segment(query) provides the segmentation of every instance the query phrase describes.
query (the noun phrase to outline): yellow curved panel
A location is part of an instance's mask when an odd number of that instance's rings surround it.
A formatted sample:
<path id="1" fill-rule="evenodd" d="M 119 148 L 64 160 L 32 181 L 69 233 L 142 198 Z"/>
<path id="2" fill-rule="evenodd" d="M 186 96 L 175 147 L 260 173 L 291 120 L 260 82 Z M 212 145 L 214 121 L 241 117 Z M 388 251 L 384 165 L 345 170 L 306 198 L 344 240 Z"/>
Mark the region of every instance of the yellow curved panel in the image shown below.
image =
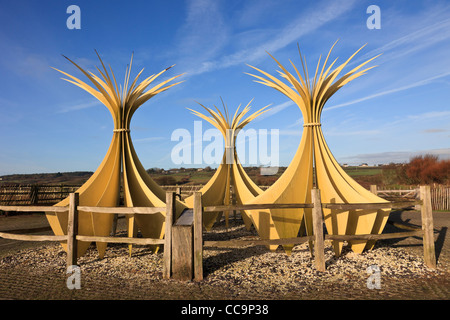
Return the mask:
<path id="1" fill-rule="evenodd" d="M 255 184 L 253 187 L 253 182 L 245 173 L 243 168 L 239 164 L 233 167 L 233 174 L 234 188 L 237 202 L 240 204 L 248 204 L 254 200 L 253 199 L 264 192 Z M 251 223 L 253 224 L 261 239 L 278 239 L 280 238 L 277 232 L 270 213 L 266 213 L 257 211 L 242 211 L 242 217 L 248 230 Z M 279 245 L 272 245 L 268 248 L 274 251 Z"/>
<path id="2" fill-rule="evenodd" d="M 221 164 L 220 164 L 212 178 L 208 181 L 209 182 L 198 191 L 202 193 L 202 202 L 203 206 L 225 205 L 226 193 L 227 187 L 229 191 L 229 170 L 228 165 L 224 164 L 224 159 Z M 203 215 L 203 224 L 206 230 L 211 230 L 214 224 L 223 212 L 205 212 Z M 190 196 L 183 200 L 189 208 L 193 207 L 194 196 Z M 225 157 L 223 155 L 223 160 Z"/>
<path id="3" fill-rule="evenodd" d="M 320 58 L 316 67 L 314 76 L 310 77 L 307 66 L 299 50 L 303 71 L 303 76 L 292 62 L 296 75 L 291 74 L 284 66 L 271 56 L 281 70 L 279 74 L 288 84 L 264 71 L 251 66 L 255 70 L 260 72 L 263 76 L 251 75 L 256 78 L 258 82 L 275 89 L 285 95 L 298 105 L 303 115 L 304 125 L 301 143 L 294 158 L 287 169 L 274 185 L 252 202 L 260 203 L 288 203 L 295 199 L 295 193 L 299 202 L 308 202 L 311 189 L 313 185 L 312 176 L 312 170 L 315 166 L 316 176 L 316 187 L 321 190 L 321 200 L 325 203 L 377 203 L 385 201 L 365 189 L 348 176 L 337 162 L 326 144 L 320 125 L 321 112 L 328 99 L 344 85 L 364 74 L 373 67 L 361 69 L 376 57 L 367 60 L 340 77 L 339 75 L 352 59 L 364 46 L 359 49 L 343 63 L 332 69 L 337 59 L 327 67 L 327 63 L 335 43 L 330 50 L 324 62 L 320 67 Z M 324 209 L 324 218 L 327 231 L 331 234 L 358 234 L 381 233 L 387 220 L 390 210 L 352 210 L 348 211 Z M 280 237 L 293 236 L 302 218 L 300 214 L 292 215 L 295 222 L 289 220 L 288 216 L 272 209 L 271 214 Z M 352 250 L 359 253 L 366 249 L 373 247 L 374 241 L 350 241 Z M 305 213 L 305 225 L 307 234 L 312 234 L 310 213 Z M 342 242 L 334 241 L 335 254 L 340 254 L 342 247 Z"/>
<path id="4" fill-rule="evenodd" d="M 250 111 L 250 102 L 239 112 L 240 106 L 235 111 L 233 118 L 230 118 L 228 108 L 223 103 L 223 113 L 215 106 L 215 111 L 200 104 L 209 114 L 209 116 L 203 114 L 195 110 L 189 109 L 192 113 L 207 121 L 214 126 L 221 132 L 224 139 L 226 148 L 232 148 L 232 163 L 227 163 L 227 154 L 225 150 L 221 163 L 213 176 L 201 190 L 203 206 L 226 205 L 230 205 L 230 186 L 233 185 L 237 195 L 238 203 L 243 201 L 241 193 L 245 193 L 244 188 L 249 190 L 250 194 L 262 192 L 246 175 L 237 158 L 234 144 L 237 132 L 254 119 L 265 112 L 268 106 L 262 108 L 245 118 L 246 114 Z M 215 221 L 221 217 L 222 212 L 210 212 L 203 215 L 203 224 L 207 230 L 211 229 Z M 193 195 L 185 199 L 185 203 L 191 208 L 193 205 Z M 244 211 L 242 217 L 247 227 L 250 227 L 250 220 Z M 238 181 L 243 181 L 238 186 Z"/>
<path id="5" fill-rule="evenodd" d="M 123 158 L 124 168 L 124 194 L 125 206 L 132 207 L 165 207 L 165 191 L 148 175 L 137 156 L 133 146 L 128 131 L 124 136 L 124 154 Z M 164 237 L 165 225 L 165 212 L 163 211 L 157 214 L 147 215 L 142 215 L 136 214 L 128 217 L 129 229 L 129 236 L 135 236 L 138 227 L 144 237 L 161 239 Z M 174 218 L 177 219 L 186 205 L 177 200 L 176 203 L 176 214 Z"/>
<path id="6" fill-rule="evenodd" d="M 279 203 L 311 203 L 311 190 L 313 180 L 311 142 L 311 136 L 307 130 L 303 130 L 302 137 L 297 151 L 293 159 L 288 167 L 278 180 L 263 193 L 250 202 L 254 204 Z M 269 213 L 271 217 L 279 238 L 289 238 L 298 236 L 302 223 L 305 224 L 307 236 L 312 234 L 312 209 L 276 209 L 274 210 L 251 210 L 251 218 L 260 220 Z M 289 255 L 293 245 L 287 245 L 283 247 Z M 260 228 L 268 228 L 260 223 Z M 266 217 L 262 221 L 263 224 Z"/>
<path id="7" fill-rule="evenodd" d="M 180 75 L 168 79 L 150 88 L 150 84 L 162 74 L 172 67 L 167 68 L 162 71 L 147 78 L 138 83 L 142 70 L 130 84 L 130 76 L 133 57 L 126 71 L 123 87 L 119 90 L 114 72 L 109 73 L 97 52 L 103 71 L 97 68 L 101 76 L 97 76 L 91 72 L 87 72 L 70 59 L 65 57 L 90 80 L 93 86 L 89 85 L 77 78 L 65 72 L 55 69 L 69 78 L 64 80 L 76 85 L 89 93 L 99 100 L 109 109 L 114 121 L 114 134 L 109 150 L 102 163 L 88 181 L 76 191 L 80 194 L 80 205 L 91 206 L 106 206 L 111 207 L 119 205 L 120 179 L 122 167 L 124 174 L 124 198 L 126 206 L 165 206 L 165 193 L 148 175 L 139 160 L 132 145 L 129 132 L 131 117 L 136 110 L 150 98 L 180 83 L 170 83 Z M 109 214 L 79 212 L 79 233 L 85 235 L 108 236 L 111 230 L 113 215 Z M 145 237 L 160 238 L 164 237 L 164 230 L 165 212 L 158 215 L 148 216 L 141 215 L 129 218 L 129 235 L 134 235 L 138 226 Z M 67 230 L 67 214 L 53 214 L 47 213 L 47 218 L 55 234 L 65 234 Z M 90 243 L 80 242 L 78 246 L 78 256 L 83 255 Z M 100 257 L 103 257 L 107 243 L 97 243 L 97 247 Z M 181 212 L 184 204 L 177 202 L 177 212 Z M 66 199 L 55 205 L 60 206 L 69 205 Z"/>
<path id="8" fill-rule="evenodd" d="M 332 197 L 329 195 L 334 193 L 330 187 L 322 187 L 326 184 L 325 180 L 331 181 L 334 185 L 334 189 L 340 193 L 340 203 L 383 203 L 387 201 L 375 195 L 360 185 L 349 176 L 345 172 L 336 161 L 325 142 L 321 129 L 317 127 L 316 131 L 318 144 L 317 158 L 317 162 L 321 162 L 325 163 L 326 170 L 318 170 L 318 180 L 320 178 L 319 186 L 321 190 L 322 198 L 323 202 L 331 202 Z M 384 227 L 388 217 L 390 210 L 381 210 L 352 210 L 347 214 L 346 221 L 341 223 L 346 229 L 342 229 L 336 230 L 337 234 L 361 234 L 380 233 Z M 365 247 L 370 248 L 375 242 L 371 242 L 367 247 L 367 241 L 361 240 L 354 240 L 350 243 L 353 251 L 361 254 Z"/>
<path id="9" fill-rule="evenodd" d="M 240 162 L 235 151 L 234 156 L 235 166 L 234 164 L 232 168 L 232 178 L 234 190 L 236 197 L 237 204 L 244 204 L 248 203 L 255 197 L 265 192 L 255 184 L 250 178 L 245 171 Z M 245 210 L 241 211 L 241 215 L 247 230 L 251 230 L 250 229 L 252 222 L 249 212 Z M 269 221 L 269 226 L 274 229 L 273 221 Z M 275 238 L 272 239 L 277 239 L 279 235 L 273 235 Z M 266 239 L 271 239 L 270 236 Z M 277 248 L 272 247 L 273 250 Z M 271 220 L 271 216 L 269 219 Z"/>
<path id="10" fill-rule="evenodd" d="M 120 160 L 120 140 L 118 135 L 114 134 L 110 147 L 106 155 L 101 164 L 94 174 L 77 191 L 79 194 L 79 203 L 83 206 L 115 206 L 118 204 L 119 194 L 118 190 L 119 184 Z M 108 236 L 112 225 L 112 215 L 107 214 L 84 212 L 79 212 L 79 234 L 85 235 L 102 236 Z M 55 235 L 63 235 L 67 234 L 67 227 L 68 213 L 47 213 L 46 216 Z M 90 242 L 78 242 L 78 255 L 82 256 L 90 245 Z M 97 243 L 97 248 L 101 257 L 103 257 L 107 243 Z M 54 206 L 67 206 L 70 200 L 66 198 Z M 63 248 L 67 250 L 66 244 L 62 243 Z"/>

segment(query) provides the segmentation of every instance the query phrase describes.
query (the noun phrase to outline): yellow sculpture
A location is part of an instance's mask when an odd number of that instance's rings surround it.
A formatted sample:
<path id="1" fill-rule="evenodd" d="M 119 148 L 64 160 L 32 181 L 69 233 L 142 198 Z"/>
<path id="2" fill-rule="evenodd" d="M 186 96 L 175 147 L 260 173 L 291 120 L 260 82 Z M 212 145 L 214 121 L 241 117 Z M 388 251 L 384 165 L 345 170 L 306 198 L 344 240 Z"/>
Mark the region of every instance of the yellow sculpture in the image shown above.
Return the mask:
<path id="1" fill-rule="evenodd" d="M 225 150 L 221 163 L 213 177 L 201 190 L 205 206 L 230 204 L 230 185 L 234 188 L 238 203 L 243 204 L 294 203 L 311 203 L 311 190 L 314 186 L 320 189 L 322 203 L 376 203 L 387 202 L 362 187 L 345 173 L 334 158 L 325 142 L 320 123 L 321 113 L 325 104 L 336 91 L 349 82 L 357 78 L 373 67 L 360 69 L 376 57 L 368 60 L 338 78 L 343 69 L 362 48 L 358 50 L 342 64 L 331 70 L 337 59 L 326 66 L 335 43 L 330 50 L 322 67 L 319 59 L 313 79 L 309 77 L 307 66 L 300 53 L 303 70 L 303 77 L 294 63 L 295 75 L 291 73 L 272 56 L 282 71 L 278 71 L 283 81 L 257 68 L 250 66 L 264 76 L 251 75 L 261 83 L 280 91 L 298 105 L 302 113 L 304 121 L 301 141 L 293 159 L 284 174 L 264 193 L 246 174 L 238 158 L 235 147 L 235 139 L 240 129 L 266 111 L 267 106 L 246 117 L 250 109 L 250 102 L 240 113 L 238 107 L 231 120 L 225 104 L 223 113 L 216 107 L 216 111 L 203 106 L 210 116 L 191 110 L 196 115 L 209 122 L 221 132 L 225 141 Z M 110 111 L 114 121 L 113 137 L 108 152 L 97 170 L 85 184 L 77 191 L 80 195 L 80 206 L 118 206 L 121 175 L 123 170 L 124 204 L 129 207 L 165 207 L 165 191 L 152 180 L 138 159 L 131 141 L 130 126 L 132 115 L 140 106 L 152 97 L 180 83 L 170 83 L 179 76 L 170 78 L 147 90 L 152 82 L 171 67 L 138 82 L 142 69 L 130 85 L 130 75 L 133 57 L 126 71 L 123 87 L 119 89 L 112 68 L 110 75 L 98 54 L 103 70 L 97 69 L 102 77 L 86 71 L 66 57 L 74 65 L 92 82 L 93 87 L 65 72 L 55 69 L 68 77 L 64 79 L 88 92 L 104 104 Z M 241 214 L 248 229 L 253 224 L 262 239 L 292 238 L 303 232 L 312 236 L 312 209 L 269 209 L 265 210 L 246 210 Z M 328 233 L 335 235 L 374 234 L 381 233 L 387 220 L 390 210 L 336 210 L 324 209 L 324 219 Z M 144 237 L 163 238 L 164 234 L 165 212 L 158 215 L 137 215 L 128 217 L 128 236 L 135 236 L 139 227 Z M 80 212 L 79 221 L 79 233 L 83 235 L 108 236 L 112 226 L 112 214 Z M 55 234 L 62 235 L 67 233 L 67 213 L 54 213 L 47 212 L 46 216 Z M 356 240 L 350 243 L 352 250 L 359 252 L 374 245 L 373 241 Z M 221 213 L 205 213 L 203 223 L 209 231 Z M 184 202 L 176 201 L 177 218 L 186 207 L 193 207 L 193 197 L 188 197 Z M 82 256 L 91 243 L 81 242 L 78 246 L 78 256 Z M 343 242 L 334 240 L 333 244 L 336 255 L 340 254 Z M 107 243 L 97 243 L 98 254 L 103 257 Z M 55 206 L 67 206 L 69 199 L 65 199 Z M 285 250 L 289 254 L 293 246 L 285 245 Z M 271 249 L 277 249 L 275 244 Z"/>
<path id="2" fill-rule="evenodd" d="M 121 169 L 123 173 L 123 180 L 124 204 L 128 207 L 165 207 L 165 191 L 154 182 L 147 173 L 138 158 L 131 141 L 130 130 L 130 124 L 132 116 L 139 107 L 152 97 L 180 83 L 170 83 L 181 75 L 170 78 L 151 88 L 146 91 L 152 82 L 171 67 L 149 77 L 138 83 L 139 78 L 143 71 L 142 69 L 130 85 L 130 77 L 133 55 L 126 71 L 123 87 L 119 89 L 112 68 L 110 75 L 97 52 L 103 71 L 97 68 L 101 77 L 84 70 L 69 58 L 64 57 L 73 64 L 92 82 L 92 86 L 65 72 L 55 69 L 68 77 L 63 79 L 87 91 L 105 105 L 110 111 L 114 121 L 113 137 L 108 152 L 99 167 L 86 183 L 78 189 L 80 205 L 85 206 L 102 206 L 111 207 L 119 205 L 119 200 Z M 163 238 L 164 232 L 165 212 L 155 215 L 142 215 L 128 216 L 128 233 L 130 237 L 135 236 L 139 227 L 144 237 L 155 238 Z M 110 214 L 79 212 L 79 233 L 83 235 L 108 236 L 111 230 L 113 216 Z M 55 235 L 62 235 L 67 234 L 67 213 L 45 213 Z M 78 256 L 82 256 L 91 243 L 78 241 Z M 96 242 L 99 256 L 103 257 L 107 243 Z M 176 204 L 178 215 L 186 206 L 178 200 Z M 68 198 L 60 202 L 55 206 L 67 206 Z M 67 247 L 62 243 L 65 250 Z"/>
<path id="3" fill-rule="evenodd" d="M 361 186 L 345 173 L 333 156 L 326 143 L 322 132 L 320 120 L 323 107 L 333 94 L 346 84 L 362 75 L 372 67 L 360 70 L 364 66 L 377 57 L 372 58 L 357 66 L 350 71 L 338 78 L 343 69 L 362 48 L 358 50 L 343 63 L 332 70 L 337 58 L 327 68 L 327 63 L 335 43 L 330 50 L 322 66 L 320 66 L 320 57 L 313 78 L 309 77 L 307 66 L 303 59 L 299 49 L 303 70 L 303 77 L 292 61 L 296 76 L 288 72 L 284 66 L 271 56 L 282 70 L 277 72 L 285 82 L 257 68 L 249 66 L 260 72 L 263 76 L 248 74 L 259 80 L 254 80 L 275 89 L 285 95 L 298 105 L 302 113 L 304 121 L 301 141 L 297 151 L 292 161 L 284 173 L 272 186 L 248 203 L 311 203 L 311 190 L 313 183 L 313 166 L 316 172 L 316 187 L 321 190 L 321 199 L 323 203 L 377 203 L 386 202 Z M 377 234 L 382 232 L 388 217 L 390 210 L 352 210 L 348 211 L 324 209 L 324 219 L 328 233 L 334 235 Z M 258 215 L 271 215 L 279 236 L 283 238 L 296 237 L 303 221 L 307 235 L 312 235 L 312 224 L 311 209 L 288 210 L 260 210 Z M 359 253 L 372 247 L 375 243 L 362 240 L 355 240 L 350 243 L 352 250 Z M 343 241 L 332 241 L 336 255 L 340 255 Z M 285 250 L 289 253 L 291 246 L 285 246 Z"/>
<path id="4" fill-rule="evenodd" d="M 214 175 L 200 191 L 202 194 L 202 201 L 205 206 L 222 205 L 230 205 L 230 186 L 233 186 L 236 191 L 237 199 L 238 203 L 244 203 L 250 198 L 263 192 L 247 175 L 241 165 L 237 156 L 235 142 L 238 132 L 251 121 L 265 112 L 268 111 L 267 106 L 258 110 L 245 118 L 246 114 L 250 111 L 250 101 L 241 112 L 239 106 L 235 112 L 233 118 L 230 118 L 227 106 L 223 103 L 224 114 L 215 106 L 215 111 L 200 104 L 211 116 L 204 115 L 197 111 L 189 109 L 194 114 L 209 122 L 221 132 L 225 142 L 225 150 L 220 164 Z M 215 213 L 205 213 L 203 221 L 207 230 L 211 229 L 215 221 L 222 215 L 220 211 Z M 248 229 L 252 223 L 245 211 L 242 215 L 245 224 Z M 189 207 L 193 207 L 193 196 L 185 198 L 185 202 Z M 239 185 L 235 182 L 238 181 Z"/>

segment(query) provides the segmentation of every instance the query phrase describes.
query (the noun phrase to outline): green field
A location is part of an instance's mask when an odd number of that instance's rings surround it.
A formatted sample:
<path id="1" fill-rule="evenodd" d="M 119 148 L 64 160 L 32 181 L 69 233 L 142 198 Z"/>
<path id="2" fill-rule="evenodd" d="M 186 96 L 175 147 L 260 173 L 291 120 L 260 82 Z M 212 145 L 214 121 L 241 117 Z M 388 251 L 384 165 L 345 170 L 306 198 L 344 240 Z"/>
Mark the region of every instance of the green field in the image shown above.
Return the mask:
<path id="1" fill-rule="evenodd" d="M 343 168 L 344 169 L 346 173 L 353 177 L 358 176 L 371 176 L 381 174 L 383 169 L 380 167 L 365 167 L 352 166 Z"/>

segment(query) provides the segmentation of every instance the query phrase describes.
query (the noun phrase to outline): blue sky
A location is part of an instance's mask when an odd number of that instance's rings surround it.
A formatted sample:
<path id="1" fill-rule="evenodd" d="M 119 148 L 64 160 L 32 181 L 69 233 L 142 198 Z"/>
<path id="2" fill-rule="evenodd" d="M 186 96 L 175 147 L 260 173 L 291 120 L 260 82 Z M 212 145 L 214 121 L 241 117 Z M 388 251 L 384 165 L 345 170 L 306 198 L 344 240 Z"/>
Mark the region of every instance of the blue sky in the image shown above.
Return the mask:
<path id="1" fill-rule="evenodd" d="M 265 51 L 272 53 L 283 65 L 289 66 L 289 59 L 299 66 L 298 43 L 309 65 L 315 66 L 320 55 L 326 55 L 335 41 L 340 39 L 331 56 L 342 62 L 362 45 L 368 44 L 355 58 L 355 64 L 383 52 L 372 64 L 378 66 L 342 89 L 328 101 L 322 115 L 322 126 L 327 143 L 339 163 L 359 164 L 365 162 L 372 164 L 407 161 L 414 154 L 434 153 L 443 158 L 450 158 L 450 4 L 446 1 L 329 1 L 271 0 L 113 1 L 0 1 L 0 174 L 81 171 L 95 171 L 106 153 L 112 137 L 113 123 L 109 111 L 86 92 L 60 79 L 61 75 L 50 67 L 61 69 L 83 79 L 82 75 L 60 55 L 65 55 L 93 72 L 99 64 L 94 49 L 98 51 L 105 62 L 111 65 L 117 77 L 122 79 L 133 51 L 134 55 L 132 76 L 145 67 L 144 76 L 158 72 L 171 65 L 177 64 L 164 75 L 172 76 L 182 73 L 184 82 L 148 101 L 135 113 L 130 127 L 135 148 L 144 167 L 177 168 L 171 160 L 171 151 L 178 142 L 170 140 L 172 132 L 180 127 L 193 132 L 194 124 L 199 118 L 191 114 L 186 108 L 201 110 L 196 100 L 209 107 L 221 105 L 221 96 L 232 112 L 240 104 L 246 105 L 252 98 L 253 111 L 272 103 L 272 111 L 248 126 L 257 129 L 278 129 L 280 133 L 280 165 L 287 166 L 295 153 L 301 137 L 302 121 L 300 109 L 279 92 L 255 82 L 246 72 L 253 72 L 247 63 L 274 74 L 278 67 Z M 77 4 L 81 10 L 81 29 L 69 30 L 66 25 L 68 5 Z M 370 15 L 366 13 L 368 5 L 378 5 L 381 10 L 381 29 L 368 29 L 366 23 Z M 208 123 L 202 122 L 203 129 L 212 128 Z"/>

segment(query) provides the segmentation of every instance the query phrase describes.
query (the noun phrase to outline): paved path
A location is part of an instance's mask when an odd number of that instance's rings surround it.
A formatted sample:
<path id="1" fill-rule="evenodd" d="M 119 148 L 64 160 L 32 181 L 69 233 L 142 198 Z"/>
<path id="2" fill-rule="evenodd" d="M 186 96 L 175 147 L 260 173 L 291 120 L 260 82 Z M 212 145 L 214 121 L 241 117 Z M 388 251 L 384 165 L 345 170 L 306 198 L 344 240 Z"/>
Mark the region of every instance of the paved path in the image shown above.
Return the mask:
<path id="1" fill-rule="evenodd" d="M 450 271 L 450 237 L 448 228 L 450 227 L 450 212 L 433 212 L 434 233 L 435 239 L 436 256 L 438 261 L 438 265 Z M 420 212 L 414 211 L 393 211 L 389 217 L 389 221 L 404 223 L 419 227 L 421 226 L 421 217 Z M 423 254 L 422 239 L 415 237 L 408 238 L 392 239 L 391 241 L 393 246 L 402 246 L 407 248 L 418 254 Z M 395 228 L 388 224 L 385 230 L 387 232 L 391 231 L 396 233 Z"/>

